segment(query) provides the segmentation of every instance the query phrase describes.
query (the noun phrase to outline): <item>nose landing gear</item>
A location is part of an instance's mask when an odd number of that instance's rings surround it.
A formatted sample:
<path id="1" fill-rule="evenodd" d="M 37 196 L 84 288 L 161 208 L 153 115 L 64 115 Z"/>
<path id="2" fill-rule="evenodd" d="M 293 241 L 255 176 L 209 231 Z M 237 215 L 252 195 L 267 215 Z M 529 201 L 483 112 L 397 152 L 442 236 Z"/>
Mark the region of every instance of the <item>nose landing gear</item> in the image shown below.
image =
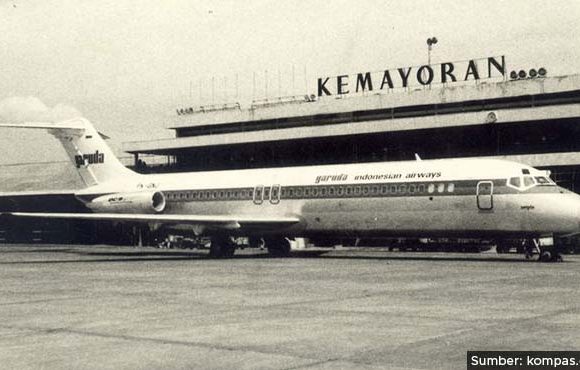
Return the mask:
<path id="1" fill-rule="evenodd" d="M 525 250 L 526 259 L 531 259 L 535 251 L 537 251 L 538 257 L 538 261 L 545 262 L 562 262 L 561 249 L 559 246 L 559 244 L 555 238 L 544 238 L 550 240 L 547 242 L 542 239 L 533 239 L 532 243 L 527 243 L 530 245 L 526 245 Z"/>

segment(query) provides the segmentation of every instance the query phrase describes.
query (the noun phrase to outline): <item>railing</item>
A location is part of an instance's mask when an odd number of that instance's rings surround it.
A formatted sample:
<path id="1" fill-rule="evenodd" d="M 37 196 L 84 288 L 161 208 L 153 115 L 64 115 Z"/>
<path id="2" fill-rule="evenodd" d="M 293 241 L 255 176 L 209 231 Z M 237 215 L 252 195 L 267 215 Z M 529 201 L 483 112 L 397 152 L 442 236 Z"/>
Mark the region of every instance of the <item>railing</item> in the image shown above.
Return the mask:
<path id="1" fill-rule="evenodd" d="M 195 107 L 189 106 L 191 107 L 177 108 L 176 111 L 177 115 L 181 116 L 182 115 L 187 115 L 191 114 L 212 112 L 219 111 L 236 110 L 241 110 L 241 106 L 239 102 L 232 103 L 218 104 L 197 106 Z"/>
<path id="2" fill-rule="evenodd" d="M 275 98 L 271 99 L 269 98 L 254 100 L 252 102 L 250 109 L 253 109 L 262 107 L 275 106 L 285 104 L 301 103 L 310 102 L 314 102 L 318 100 L 315 94 L 310 95 L 306 94 L 305 95 L 301 95 L 287 96 Z"/>

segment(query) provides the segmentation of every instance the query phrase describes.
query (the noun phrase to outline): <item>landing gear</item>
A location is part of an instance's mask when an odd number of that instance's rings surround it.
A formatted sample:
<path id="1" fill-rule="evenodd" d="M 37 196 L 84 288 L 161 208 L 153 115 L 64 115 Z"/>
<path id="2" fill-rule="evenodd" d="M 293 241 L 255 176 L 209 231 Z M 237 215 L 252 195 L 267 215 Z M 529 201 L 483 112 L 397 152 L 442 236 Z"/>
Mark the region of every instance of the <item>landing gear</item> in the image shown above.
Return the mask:
<path id="1" fill-rule="evenodd" d="M 265 245 L 268 250 L 269 254 L 274 257 L 288 257 L 290 254 L 291 247 L 288 239 L 283 237 L 271 237 L 269 238 L 264 238 Z"/>
<path id="2" fill-rule="evenodd" d="M 265 248 L 265 244 L 263 239 L 258 237 L 249 237 L 248 240 L 248 244 L 249 248 L 256 248 L 263 249 Z"/>
<path id="3" fill-rule="evenodd" d="M 549 250 L 542 250 L 540 253 L 539 260 L 543 262 L 548 262 L 552 261 L 553 256 L 551 251 Z"/>
<path id="4" fill-rule="evenodd" d="M 510 249 L 510 247 L 507 243 L 503 242 L 498 242 L 496 246 L 496 252 L 499 254 L 509 253 Z"/>
<path id="5" fill-rule="evenodd" d="M 542 239 L 534 239 L 533 244 L 535 248 L 538 252 L 538 261 L 545 262 L 560 262 L 563 260 L 561 254 L 561 243 L 555 238 L 546 238 Z M 528 252 L 526 252 L 526 256 L 528 256 Z"/>
<path id="6" fill-rule="evenodd" d="M 212 258 L 230 258 L 234 255 L 236 247 L 234 242 L 231 237 L 215 236 L 211 238 L 210 250 L 209 255 Z"/>

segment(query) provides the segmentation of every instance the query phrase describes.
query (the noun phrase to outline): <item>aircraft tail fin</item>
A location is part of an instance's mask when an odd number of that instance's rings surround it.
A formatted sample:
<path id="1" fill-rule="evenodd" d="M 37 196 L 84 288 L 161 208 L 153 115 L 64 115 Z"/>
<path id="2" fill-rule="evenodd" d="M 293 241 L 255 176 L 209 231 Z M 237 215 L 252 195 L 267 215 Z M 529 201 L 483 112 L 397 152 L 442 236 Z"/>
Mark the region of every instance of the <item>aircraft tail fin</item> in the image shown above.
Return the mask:
<path id="1" fill-rule="evenodd" d="M 8 127 L 34 129 L 45 129 L 59 140 L 63 146 L 67 154 L 76 168 L 84 183 L 88 186 L 93 186 L 102 183 L 124 178 L 128 176 L 138 176 L 138 174 L 125 167 L 115 156 L 103 139 L 101 134 L 95 130 L 89 121 L 83 118 L 74 119 L 56 123 L 44 122 L 14 123 L 0 124 L 0 127 Z"/>

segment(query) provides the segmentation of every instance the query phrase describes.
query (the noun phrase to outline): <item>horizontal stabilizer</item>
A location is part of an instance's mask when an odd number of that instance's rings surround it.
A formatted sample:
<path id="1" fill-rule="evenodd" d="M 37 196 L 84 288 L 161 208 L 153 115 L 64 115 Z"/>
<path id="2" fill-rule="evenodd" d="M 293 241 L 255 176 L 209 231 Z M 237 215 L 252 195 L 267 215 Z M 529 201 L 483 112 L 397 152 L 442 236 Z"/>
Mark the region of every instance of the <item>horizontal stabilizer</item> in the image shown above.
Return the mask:
<path id="1" fill-rule="evenodd" d="M 0 123 L 0 127 L 22 128 L 33 129 L 47 129 L 66 130 L 81 131 L 85 129 L 85 127 L 81 122 L 74 120 L 76 121 L 68 121 L 56 123 L 46 122 L 38 122 L 16 123 Z"/>

